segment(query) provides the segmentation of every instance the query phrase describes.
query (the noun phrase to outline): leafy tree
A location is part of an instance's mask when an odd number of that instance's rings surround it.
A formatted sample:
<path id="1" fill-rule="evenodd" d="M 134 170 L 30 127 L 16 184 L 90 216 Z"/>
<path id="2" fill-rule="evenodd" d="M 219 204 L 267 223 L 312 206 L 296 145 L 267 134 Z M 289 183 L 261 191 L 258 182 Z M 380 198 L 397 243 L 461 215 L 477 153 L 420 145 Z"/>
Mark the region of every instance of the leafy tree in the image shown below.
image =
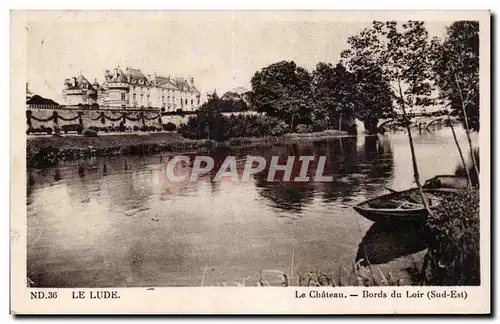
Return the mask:
<path id="1" fill-rule="evenodd" d="M 248 106 L 244 100 L 243 100 L 242 96 L 235 92 L 228 91 L 221 97 L 219 103 L 221 112 L 241 112 L 246 111 L 248 110 Z"/>
<path id="2" fill-rule="evenodd" d="M 342 54 L 343 58 L 348 58 L 351 66 L 357 66 L 366 67 L 373 70 L 375 66 L 379 67 L 381 76 L 391 85 L 389 89 L 395 103 L 401 114 L 401 123 L 406 129 L 408 136 L 414 173 L 414 178 L 425 206 L 431 212 L 421 186 L 412 135 L 410 127 L 412 114 L 416 108 L 422 108 L 433 103 L 431 98 L 432 88 L 430 68 L 430 44 L 428 40 L 428 34 L 422 21 L 409 21 L 398 26 L 396 22 L 392 21 L 382 22 L 374 21 L 372 28 L 363 30 L 360 34 L 349 38 L 348 42 L 350 49 Z"/>
<path id="3" fill-rule="evenodd" d="M 389 80 L 385 74 L 381 66 L 381 41 L 377 33 L 377 29 L 364 29 L 359 35 L 348 38 L 349 48 L 341 53 L 342 62 L 345 63 L 352 76 L 352 92 L 351 99 L 353 103 L 353 112 L 354 116 L 363 122 L 366 130 L 370 133 L 377 133 L 378 129 L 377 125 L 380 119 L 389 118 L 394 117 L 393 96 Z"/>
<path id="4" fill-rule="evenodd" d="M 393 117 L 393 112 L 392 93 L 389 81 L 381 66 L 381 60 L 382 40 L 376 28 L 362 30 L 361 34 L 348 38 L 349 48 L 341 53 L 343 61 L 354 76 L 356 99 L 355 112 L 357 118 L 364 122 L 366 129 L 370 132 L 375 132 L 377 123 L 379 119 Z"/>
<path id="5" fill-rule="evenodd" d="M 220 99 L 215 91 L 207 96 L 207 101 L 200 108 L 196 117 L 189 119 L 187 123 L 179 128 L 179 132 L 184 136 L 192 138 L 223 140 L 225 128 L 225 120 L 220 110 Z"/>
<path id="6" fill-rule="evenodd" d="M 353 117 L 354 113 L 354 76 L 346 70 L 344 66 L 339 63 L 334 68 L 332 64 L 319 62 L 312 74 L 312 88 L 315 104 L 315 108 L 313 114 L 314 121 L 320 121 L 326 118 L 330 121 L 338 120 L 338 129 L 342 130 L 342 117 L 346 118 Z"/>
<path id="7" fill-rule="evenodd" d="M 470 137 L 470 130 L 479 131 L 479 23 L 476 21 L 457 21 L 447 28 L 447 32 L 445 38 L 442 42 L 436 38 L 432 40 L 432 52 L 434 79 L 440 91 L 441 97 L 446 104 L 451 107 L 452 114 L 458 116 L 462 122 L 466 131 L 471 155 L 476 174 L 479 174 L 478 165 L 473 153 L 472 145 Z"/>
<path id="8" fill-rule="evenodd" d="M 259 112 L 263 112 L 270 116 L 283 120 L 294 129 L 295 125 L 302 123 L 307 124 L 311 122 L 311 112 L 314 104 L 312 96 L 311 85 L 311 77 L 307 70 L 298 66 L 292 61 L 282 61 L 270 65 L 255 73 L 251 80 L 252 91 L 250 96 L 251 105 Z"/>
<path id="9" fill-rule="evenodd" d="M 393 105 L 393 100 L 389 83 L 385 79 L 381 67 L 371 66 L 364 68 L 361 67 L 353 71 L 355 84 L 354 97 L 354 116 L 364 123 L 365 128 L 368 133 L 375 134 L 378 130 L 378 123 L 380 119 L 390 118 L 395 116 Z"/>

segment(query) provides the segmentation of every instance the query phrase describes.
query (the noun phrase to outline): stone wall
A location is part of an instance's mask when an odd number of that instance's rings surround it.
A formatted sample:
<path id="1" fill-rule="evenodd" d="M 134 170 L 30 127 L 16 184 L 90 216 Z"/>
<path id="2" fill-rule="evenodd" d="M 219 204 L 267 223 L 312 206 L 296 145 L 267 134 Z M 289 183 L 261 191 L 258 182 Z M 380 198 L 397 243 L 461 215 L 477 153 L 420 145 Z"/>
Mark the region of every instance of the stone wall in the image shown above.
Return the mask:
<path id="1" fill-rule="evenodd" d="M 38 129 L 42 126 L 53 129 L 57 127 L 61 128 L 64 125 L 74 125 L 81 124 L 85 130 L 92 126 L 96 127 L 119 126 L 122 121 L 126 127 L 132 128 L 135 126 L 141 127 L 145 125 L 159 127 L 170 122 L 178 126 L 183 123 L 187 123 L 190 117 L 196 116 L 196 112 L 180 113 L 168 113 L 162 115 L 160 111 L 156 109 L 133 109 L 105 108 L 87 109 L 76 106 L 60 108 L 56 106 L 30 105 L 26 111 L 26 130 L 30 124 L 32 128 Z M 233 113 L 221 113 L 228 118 L 232 115 L 249 115 L 256 114 L 256 112 L 235 112 Z"/>
<path id="2" fill-rule="evenodd" d="M 161 121 L 160 112 L 157 110 L 139 110 L 101 109 L 59 109 L 34 108 L 26 110 L 26 126 L 28 130 L 30 123 L 32 128 L 41 128 L 42 125 L 47 128 L 61 127 L 64 125 L 74 125 L 78 124 L 82 125 L 85 130 L 92 126 L 98 127 L 115 126 L 119 126 L 122 121 L 125 126 L 135 127 L 134 126 L 142 127 L 143 125 L 161 127 Z"/>

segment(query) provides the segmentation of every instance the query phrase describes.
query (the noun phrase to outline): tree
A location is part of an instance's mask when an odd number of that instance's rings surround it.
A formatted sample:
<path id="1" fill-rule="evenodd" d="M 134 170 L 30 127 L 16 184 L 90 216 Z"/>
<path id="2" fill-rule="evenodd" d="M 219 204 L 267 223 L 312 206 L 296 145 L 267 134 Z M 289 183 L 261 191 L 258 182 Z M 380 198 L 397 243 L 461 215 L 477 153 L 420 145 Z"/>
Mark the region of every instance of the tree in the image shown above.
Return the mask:
<path id="1" fill-rule="evenodd" d="M 380 22 L 374 21 L 371 29 L 365 29 L 359 35 L 349 38 L 348 42 L 350 49 L 343 53 L 343 57 L 348 58 L 352 67 L 379 67 L 384 80 L 390 83 L 390 92 L 395 103 L 401 112 L 400 122 L 405 128 L 408 136 L 414 174 L 414 178 L 426 209 L 432 214 L 422 188 L 418 168 L 411 130 L 411 115 L 417 107 L 424 107 L 432 104 L 431 94 L 432 90 L 430 67 L 430 45 L 428 39 L 428 34 L 422 21 L 409 21 L 399 26 L 395 21 Z"/>
<path id="2" fill-rule="evenodd" d="M 241 112 L 246 111 L 248 110 L 248 106 L 244 100 L 243 99 L 241 95 L 235 92 L 227 91 L 221 98 L 219 104 L 220 102 L 220 111 L 223 112 Z"/>
<path id="3" fill-rule="evenodd" d="M 373 134 L 378 132 L 378 123 L 380 119 L 389 118 L 394 117 L 393 98 L 390 84 L 380 65 L 380 41 L 377 37 L 377 31 L 374 29 L 366 29 L 356 36 L 349 38 L 348 43 L 351 47 L 341 53 L 342 61 L 347 67 L 352 76 L 351 81 L 352 83 L 350 100 L 352 100 L 354 116 L 364 123 L 366 132 Z"/>
<path id="4" fill-rule="evenodd" d="M 470 130 L 479 131 L 479 23 L 476 21 L 456 21 L 447 30 L 445 38 L 442 42 L 436 38 L 432 40 L 432 66 L 434 74 L 434 79 L 436 84 L 440 90 L 441 96 L 446 105 L 450 106 L 453 114 L 459 117 L 463 124 L 466 131 L 471 157 L 476 174 L 479 174 L 478 164 L 473 154 L 473 150 L 470 135 Z"/>
<path id="5" fill-rule="evenodd" d="M 213 93 L 207 95 L 207 101 L 200 108 L 196 117 L 190 118 L 187 124 L 180 127 L 180 132 L 190 138 L 200 138 L 213 139 L 219 141 L 224 139 L 225 127 L 226 125 L 224 116 L 220 113 L 220 104 L 221 100 L 215 91 Z"/>
<path id="6" fill-rule="evenodd" d="M 312 74 L 312 90 L 315 103 L 313 115 L 315 121 L 325 120 L 327 116 L 329 121 L 338 120 L 338 129 L 342 130 L 342 118 L 346 118 L 353 117 L 353 112 L 354 108 L 353 104 L 354 76 L 346 70 L 344 66 L 340 63 L 333 67 L 332 64 L 319 62 Z"/>
<path id="7" fill-rule="evenodd" d="M 298 66 L 292 61 L 282 61 L 270 65 L 255 73 L 251 80 L 252 91 L 250 96 L 251 104 L 258 112 L 263 112 L 270 116 L 279 118 L 289 124 L 293 130 L 296 124 L 302 123 L 307 124 L 311 122 L 311 112 L 314 104 L 312 96 L 311 85 L 311 77 L 307 70 Z"/>

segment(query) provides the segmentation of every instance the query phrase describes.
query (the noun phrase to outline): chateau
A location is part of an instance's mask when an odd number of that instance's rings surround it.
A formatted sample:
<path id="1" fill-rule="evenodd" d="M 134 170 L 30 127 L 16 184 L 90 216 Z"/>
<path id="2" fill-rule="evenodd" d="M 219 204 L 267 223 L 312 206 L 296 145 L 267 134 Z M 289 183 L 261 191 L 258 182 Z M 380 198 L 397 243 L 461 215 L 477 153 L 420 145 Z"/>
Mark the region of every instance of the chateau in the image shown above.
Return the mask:
<path id="1" fill-rule="evenodd" d="M 163 111 L 190 111 L 197 110 L 200 105 L 200 93 L 194 84 L 194 78 L 190 77 L 189 81 L 180 77 L 166 77 L 155 74 L 146 76 L 138 69 L 126 68 L 125 72 L 118 67 L 111 70 L 106 70 L 104 77 L 104 81 L 101 85 L 95 80 L 92 84 L 82 75 L 75 77 L 65 79 L 64 84 L 63 96 L 67 105 L 96 105 L 115 108 L 157 108 Z"/>

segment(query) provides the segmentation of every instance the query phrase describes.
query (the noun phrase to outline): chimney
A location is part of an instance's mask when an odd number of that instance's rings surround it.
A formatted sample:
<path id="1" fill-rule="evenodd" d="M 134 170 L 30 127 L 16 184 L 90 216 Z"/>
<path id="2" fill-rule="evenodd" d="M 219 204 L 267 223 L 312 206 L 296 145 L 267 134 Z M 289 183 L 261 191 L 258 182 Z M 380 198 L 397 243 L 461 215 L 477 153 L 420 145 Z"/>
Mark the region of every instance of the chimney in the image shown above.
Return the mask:
<path id="1" fill-rule="evenodd" d="M 190 85 L 193 86 L 194 86 L 194 77 L 191 77 L 190 80 Z"/>

